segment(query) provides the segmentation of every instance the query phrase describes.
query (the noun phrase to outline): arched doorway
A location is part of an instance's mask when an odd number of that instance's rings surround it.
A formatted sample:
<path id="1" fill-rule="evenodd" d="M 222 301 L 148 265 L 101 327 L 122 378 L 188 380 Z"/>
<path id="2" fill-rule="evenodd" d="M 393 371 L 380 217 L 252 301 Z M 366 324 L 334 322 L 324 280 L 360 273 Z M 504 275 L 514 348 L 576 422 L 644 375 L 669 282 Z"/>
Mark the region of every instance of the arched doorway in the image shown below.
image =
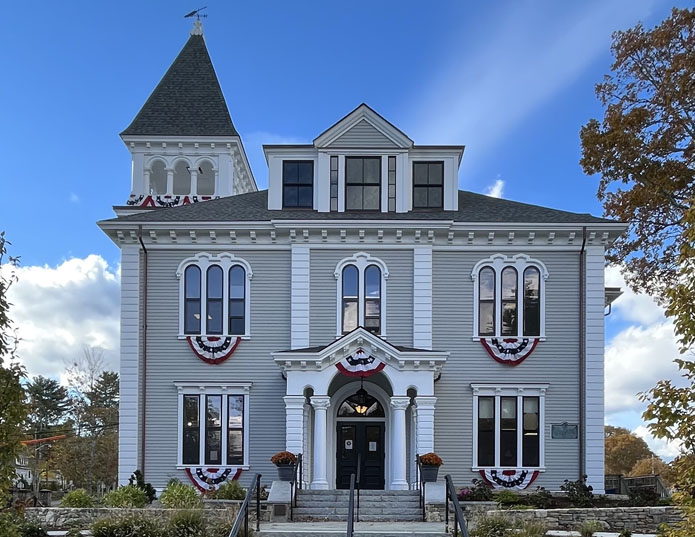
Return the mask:
<path id="1" fill-rule="evenodd" d="M 364 489 L 385 489 L 385 469 L 386 441 L 385 426 L 386 414 L 383 406 L 379 400 L 368 392 L 361 382 L 359 389 L 354 393 L 345 397 L 338 407 L 336 418 L 336 489 L 349 489 L 351 473 L 360 474 L 360 487 Z"/>

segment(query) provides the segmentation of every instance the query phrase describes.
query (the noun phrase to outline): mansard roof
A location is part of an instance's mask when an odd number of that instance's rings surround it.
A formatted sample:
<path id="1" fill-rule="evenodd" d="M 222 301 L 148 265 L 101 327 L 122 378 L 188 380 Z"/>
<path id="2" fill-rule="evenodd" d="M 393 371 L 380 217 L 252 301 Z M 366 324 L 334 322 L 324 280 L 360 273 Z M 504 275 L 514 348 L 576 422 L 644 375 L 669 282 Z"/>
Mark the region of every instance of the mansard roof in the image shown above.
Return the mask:
<path id="1" fill-rule="evenodd" d="M 164 136 L 239 136 L 232 122 L 224 97 L 202 35 L 191 35 L 181 51 L 133 121 L 121 134 L 122 136 L 137 135 Z"/>
<path id="2" fill-rule="evenodd" d="M 268 190 L 263 190 L 194 204 L 133 214 L 114 219 L 123 222 L 214 222 L 237 221 L 304 220 L 384 220 L 477 222 L 486 223 L 551 223 L 567 224 L 616 223 L 616 221 L 593 216 L 587 213 L 575 213 L 497 198 L 466 191 L 458 191 L 459 201 L 457 211 L 432 210 L 419 210 L 401 213 L 348 211 L 344 212 L 320 212 L 312 210 L 268 210 Z"/>

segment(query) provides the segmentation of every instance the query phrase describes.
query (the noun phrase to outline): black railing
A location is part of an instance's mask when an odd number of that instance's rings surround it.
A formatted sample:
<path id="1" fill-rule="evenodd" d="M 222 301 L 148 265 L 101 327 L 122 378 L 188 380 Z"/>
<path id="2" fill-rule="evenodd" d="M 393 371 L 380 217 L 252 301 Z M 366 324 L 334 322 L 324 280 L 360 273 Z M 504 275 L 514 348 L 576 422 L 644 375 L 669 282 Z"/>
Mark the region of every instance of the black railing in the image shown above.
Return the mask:
<path id="1" fill-rule="evenodd" d="M 261 474 L 256 473 L 248 489 L 244 500 L 240 508 L 235 521 L 228 537 L 238 537 L 243 523 L 244 531 L 243 537 L 249 537 L 249 512 L 251 501 L 255 491 L 256 517 L 256 532 L 260 532 L 260 521 L 261 517 L 260 508 L 260 486 Z"/>
<path id="2" fill-rule="evenodd" d="M 419 489 L 420 508 L 422 513 L 422 518 L 423 522 L 426 522 L 426 512 L 425 491 L 426 487 L 422 475 L 422 467 L 419 455 L 416 454 L 416 460 L 417 478 L 416 482 Z"/>
<path id="3" fill-rule="evenodd" d="M 446 532 L 450 534 L 449 521 L 449 501 L 453 503 L 454 518 L 453 537 L 458 537 L 459 528 L 460 529 L 462 537 L 469 537 L 466 520 L 463 514 L 463 511 L 459 502 L 455 488 L 450 473 L 445 476 L 446 482 L 446 495 L 445 512 Z"/>
<path id="4" fill-rule="evenodd" d="M 359 521 L 360 497 L 361 470 L 361 453 L 358 453 L 357 465 L 356 484 L 357 506 L 356 516 L 356 520 Z"/>
<path id="5" fill-rule="evenodd" d="M 353 537 L 354 533 L 354 522 L 355 508 L 355 488 L 356 476 L 353 472 L 350 477 L 350 486 L 348 506 L 347 521 L 347 530 L 346 537 Z"/>
<path id="6" fill-rule="evenodd" d="M 294 472 L 291 484 L 290 511 L 290 520 L 293 520 L 293 512 L 297 505 L 297 490 L 302 489 L 303 471 L 302 453 L 296 455 L 297 459 L 294 468 Z"/>

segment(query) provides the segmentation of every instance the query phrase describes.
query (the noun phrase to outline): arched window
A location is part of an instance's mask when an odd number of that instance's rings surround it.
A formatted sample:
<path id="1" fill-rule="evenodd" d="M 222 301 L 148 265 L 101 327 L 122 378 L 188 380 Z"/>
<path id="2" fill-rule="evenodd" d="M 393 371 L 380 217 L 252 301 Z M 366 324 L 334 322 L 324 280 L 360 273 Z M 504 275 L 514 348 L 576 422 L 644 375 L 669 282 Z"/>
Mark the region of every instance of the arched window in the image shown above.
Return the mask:
<path id="1" fill-rule="evenodd" d="M 517 336 L 517 272 L 515 268 L 511 267 L 507 267 L 502 270 L 501 279 L 501 332 L 503 336 Z"/>
<path id="2" fill-rule="evenodd" d="M 540 304 L 540 271 L 535 267 L 527 267 L 524 272 L 524 286 L 523 309 L 523 315 L 524 325 L 523 329 L 524 335 L 531 336 L 540 336 L 541 315 Z"/>
<path id="3" fill-rule="evenodd" d="M 245 331 L 245 271 L 243 267 L 239 265 L 235 265 L 230 268 L 229 275 L 229 306 L 228 310 L 229 318 L 229 335 L 243 335 Z"/>
<path id="4" fill-rule="evenodd" d="M 372 418 L 379 417 L 385 417 L 385 413 L 383 407 L 376 398 L 366 393 L 363 394 L 357 393 L 346 398 L 341 404 L 338 409 L 337 417 L 361 418 L 364 417 Z"/>
<path id="5" fill-rule="evenodd" d="M 364 275 L 364 327 L 369 331 L 375 334 L 381 333 L 380 327 L 381 315 L 381 270 L 375 265 L 369 265 L 366 269 Z"/>
<path id="6" fill-rule="evenodd" d="M 156 160 L 150 165 L 149 188 L 149 193 L 152 195 L 163 195 L 167 193 L 167 175 L 166 166 L 164 162 L 160 160 Z"/>
<path id="7" fill-rule="evenodd" d="M 359 320 L 359 273 L 356 265 L 348 265 L 343 269 L 342 276 L 342 332 L 347 333 L 357 328 Z"/>
<path id="8" fill-rule="evenodd" d="M 198 168 L 197 179 L 197 190 L 196 188 L 197 195 L 208 196 L 214 195 L 215 185 L 215 174 L 212 163 L 206 160 L 201 162 Z"/>
<path id="9" fill-rule="evenodd" d="M 185 269 L 184 288 L 184 331 L 188 334 L 199 334 L 201 326 L 201 272 L 199 266 L 191 265 Z"/>
<path id="10" fill-rule="evenodd" d="M 476 305 L 474 312 L 474 325 L 477 337 L 511 337 L 515 338 L 530 337 L 545 337 L 545 310 L 543 299 L 545 281 L 548 276 L 547 270 L 542 262 L 534 260 L 523 254 L 510 257 L 501 254 L 497 254 L 476 264 L 471 274 L 473 281 L 477 280 L 474 290 L 474 298 Z"/>
<path id="11" fill-rule="evenodd" d="M 207 334 L 222 334 L 223 324 L 223 272 L 221 267 L 217 265 L 211 265 L 207 271 L 207 298 L 206 302 Z"/>
<path id="12" fill-rule="evenodd" d="M 190 194 L 191 183 L 189 170 L 186 162 L 181 160 L 176 163 L 174 168 L 173 181 L 173 195 L 186 195 Z"/>

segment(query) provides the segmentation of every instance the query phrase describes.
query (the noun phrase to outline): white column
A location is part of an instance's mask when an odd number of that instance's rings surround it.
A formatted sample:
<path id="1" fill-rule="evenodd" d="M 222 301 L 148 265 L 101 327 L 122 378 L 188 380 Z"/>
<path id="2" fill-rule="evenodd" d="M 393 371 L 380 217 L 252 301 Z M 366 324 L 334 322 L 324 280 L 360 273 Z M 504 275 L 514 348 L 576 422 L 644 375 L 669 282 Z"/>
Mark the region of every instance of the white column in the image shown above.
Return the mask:
<path id="1" fill-rule="evenodd" d="M 327 410 L 330 406 L 330 398 L 327 396 L 311 396 L 311 403 L 314 409 L 315 418 L 314 427 L 314 458 L 312 489 L 328 489 L 329 485 L 327 481 L 327 446 L 328 442 L 327 435 Z"/>
<path id="2" fill-rule="evenodd" d="M 304 419 L 304 406 L 306 398 L 303 396 L 292 395 L 290 396 L 285 396 L 284 399 L 286 410 L 286 450 L 296 454 L 303 453 Z"/>
<path id="3" fill-rule="evenodd" d="M 190 170 L 190 194 L 193 195 L 197 195 L 197 170 L 192 168 Z"/>
<path id="4" fill-rule="evenodd" d="M 167 183 L 166 194 L 168 195 L 172 195 L 173 193 L 173 183 L 174 171 L 171 167 L 166 169 L 167 177 Z"/>
<path id="5" fill-rule="evenodd" d="M 420 455 L 430 452 L 434 452 L 434 416 L 435 406 L 437 398 L 432 396 L 416 396 L 415 401 L 417 412 L 416 430 L 417 440 L 417 453 Z"/>
<path id="6" fill-rule="evenodd" d="M 392 447 L 391 458 L 392 470 L 391 475 L 392 479 L 391 490 L 408 490 L 408 484 L 406 478 L 406 429 L 405 412 L 410 403 L 410 398 L 406 396 L 395 396 L 390 399 L 392 410 L 392 417 L 391 421 L 392 431 Z"/>

